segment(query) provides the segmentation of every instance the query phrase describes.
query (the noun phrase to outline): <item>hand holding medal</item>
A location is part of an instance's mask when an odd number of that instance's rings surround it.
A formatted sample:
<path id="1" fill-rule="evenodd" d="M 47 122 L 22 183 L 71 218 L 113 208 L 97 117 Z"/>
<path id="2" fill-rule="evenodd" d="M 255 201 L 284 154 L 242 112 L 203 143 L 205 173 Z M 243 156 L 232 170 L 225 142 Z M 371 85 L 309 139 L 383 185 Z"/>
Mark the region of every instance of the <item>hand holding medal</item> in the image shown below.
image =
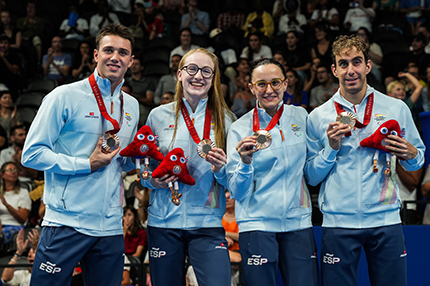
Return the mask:
<path id="1" fill-rule="evenodd" d="M 195 185 L 195 181 L 190 175 L 186 163 L 187 161 L 181 148 L 175 148 L 166 155 L 159 166 L 153 171 L 152 176 L 154 178 L 170 178 L 164 176 L 168 175 L 177 177 L 179 181 L 185 184 L 190 185 Z M 179 186 L 177 182 L 172 183 L 171 180 L 168 185 L 172 193 L 172 203 L 176 205 L 180 205 L 180 197 L 183 195 L 178 192 Z"/>

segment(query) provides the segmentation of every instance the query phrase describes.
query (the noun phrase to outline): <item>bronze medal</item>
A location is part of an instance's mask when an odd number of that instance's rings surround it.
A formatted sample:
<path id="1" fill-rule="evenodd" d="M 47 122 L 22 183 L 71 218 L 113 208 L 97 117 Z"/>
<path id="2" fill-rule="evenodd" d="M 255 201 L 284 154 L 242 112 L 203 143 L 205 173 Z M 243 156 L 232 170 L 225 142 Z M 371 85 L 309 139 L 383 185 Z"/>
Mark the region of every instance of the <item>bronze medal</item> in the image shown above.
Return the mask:
<path id="1" fill-rule="evenodd" d="M 173 168 L 173 170 L 172 170 L 175 175 L 176 175 L 180 174 L 182 170 L 181 166 L 177 165 L 176 164 Z"/>
<path id="2" fill-rule="evenodd" d="M 265 149 L 269 147 L 271 145 L 272 141 L 272 137 L 269 131 L 265 130 L 258 130 L 252 135 L 257 137 L 256 139 L 257 143 L 256 144 L 257 149 Z"/>
<path id="3" fill-rule="evenodd" d="M 205 159 L 208 154 L 212 149 L 216 147 L 216 146 L 212 141 L 208 139 L 205 139 L 201 141 L 200 142 L 197 146 L 197 152 L 199 155 L 201 157 Z"/>
<path id="4" fill-rule="evenodd" d="M 356 123 L 356 117 L 350 112 L 344 112 L 346 111 L 339 113 L 336 119 L 336 122 L 349 125 L 351 129 L 354 128 L 354 127 Z"/>
<path id="5" fill-rule="evenodd" d="M 107 153 L 109 153 L 115 150 L 119 147 L 120 142 L 118 136 L 115 134 L 105 133 L 103 136 L 102 150 Z"/>

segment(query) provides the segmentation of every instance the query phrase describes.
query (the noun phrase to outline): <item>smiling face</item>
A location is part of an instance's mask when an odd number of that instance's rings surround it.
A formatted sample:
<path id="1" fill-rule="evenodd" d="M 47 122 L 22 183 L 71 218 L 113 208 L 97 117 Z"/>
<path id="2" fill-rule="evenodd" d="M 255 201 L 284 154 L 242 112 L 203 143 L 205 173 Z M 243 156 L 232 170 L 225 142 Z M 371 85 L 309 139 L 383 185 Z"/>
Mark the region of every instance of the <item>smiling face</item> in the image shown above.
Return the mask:
<path id="1" fill-rule="evenodd" d="M 365 87 L 367 83 L 366 75 L 371 71 L 372 64 L 370 60 L 366 61 L 363 52 L 358 52 L 356 47 L 343 49 L 335 58 L 335 65 L 332 65 L 332 70 L 333 74 L 339 81 L 341 95 L 351 101 L 351 98 L 361 99 L 358 102 L 364 97 L 366 88 Z"/>
<path id="2" fill-rule="evenodd" d="M 255 95 L 258 101 L 259 107 L 265 109 L 267 113 L 273 116 L 276 112 L 278 104 L 283 101 L 283 95 L 287 87 L 287 79 L 282 84 L 281 88 L 277 90 L 274 90 L 271 85 L 268 84 L 266 90 L 262 92 L 258 91 L 253 84 L 248 84 L 248 86 L 253 94 Z M 281 69 L 277 65 L 273 64 L 268 64 L 264 65 L 261 65 L 255 68 L 252 73 L 252 83 L 255 83 L 262 80 L 270 82 L 274 79 L 284 80 L 285 78 Z"/>
<path id="3" fill-rule="evenodd" d="M 121 82 L 128 68 L 132 65 L 133 61 L 132 50 L 130 41 L 126 39 L 119 36 L 113 35 L 107 35 L 101 39 L 99 45 L 98 49 L 94 49 L 94 57 L 97 64 L 97 69 L 98 73 L 102 78 L 106 78 L 110 80 L 113 90 Z"/>
<path id="4" fill-rule="evenodd" d="M 191 54 L 184 60 L 182 69 L 178 69 L 178 80 L 182 83 L 184 97 L 189 101 L 191 100 L 193 101 L 201 99 L 206 98 L 211 87 L 214 76 L 213 74 L 210 78 L 205 78 L 203 77 L 201 68 L 208 67 L 215 71 L 213 60 L 209 56 L 200 52 L 196 52 Z M 192 64 L 196 65 L 199 69 L 195 75 L 189 75 L 185 67 Z"/>

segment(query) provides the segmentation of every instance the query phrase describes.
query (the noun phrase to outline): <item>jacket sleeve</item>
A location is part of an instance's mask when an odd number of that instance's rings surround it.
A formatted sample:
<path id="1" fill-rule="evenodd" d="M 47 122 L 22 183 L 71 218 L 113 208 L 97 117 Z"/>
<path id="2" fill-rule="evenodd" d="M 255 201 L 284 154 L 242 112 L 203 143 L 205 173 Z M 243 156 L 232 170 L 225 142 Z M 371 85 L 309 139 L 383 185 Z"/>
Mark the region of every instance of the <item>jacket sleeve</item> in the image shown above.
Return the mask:
<path id="1" fill-rule="evenodd" d="M 409 107 L 408 109 L 405 104 L 403 108 L 403 113 L 404 117 L 403 121 L 405 125 L 400 127 L 403 129 L 404 126 L 405 133 L 404 138 L 417 149 L 417 154 L 415 158 L 406 161 L 404 160 L 399 160 L 400 164 L 408 171 L 415 171 L 422 167 L 424 163 L 424 154 L 426 148 L 421 138 L 414 122 Z M 402 124 L 401 122 L 398 123 Z"/>
<path id="2" fill-rule="evenodd" d="M 321 121 L 318 117 L 311 113 L 307 120 L 307 158 L 304 169 L 306 180 L 310 185 L 314 186 L 323 181 L 330 172 L 336 161 L 336 156 L 338 151 L 332 149 L 328 142 L 328 139 L 326 133 L 326 129 L 319 125 Z"/>
<path id="3" fill-rule="evenodd" d="M 239 154 L 236 150 L 236 146 L 238 142 L 242 139 L 240 133 L 234 130 L 241 127 L 238 125 L 233 125 L 228 134 L 227 141 L 227 164 L 226 168 L 228 179 L 228 188 L 231 193 L 236 200 L 240 201 L 247 197 L 250 193 L 252 189 L 253 185 L 253 168 L 252 164 L 248 165 L 244 164 L 241 159 Z"/>
<path id="4" fill-rule="evenodd" d="M 90 162 L 89 158 L 79 158 L 59 153 L 54 153 L 54 144 L 67 121 L 72 115 L 73 111 L 70 107 L 66 106 L 66 98 L 61 91 L 65 89 L 57 88 L 46 96 L 35 117 L 32 123 L 25 142 L 22 155 L 22 164 L 26 167 L 36 169 L 42 171 L 46 171 L 62 175 L 69 175 L 89 173 L 91 172 Z"/>

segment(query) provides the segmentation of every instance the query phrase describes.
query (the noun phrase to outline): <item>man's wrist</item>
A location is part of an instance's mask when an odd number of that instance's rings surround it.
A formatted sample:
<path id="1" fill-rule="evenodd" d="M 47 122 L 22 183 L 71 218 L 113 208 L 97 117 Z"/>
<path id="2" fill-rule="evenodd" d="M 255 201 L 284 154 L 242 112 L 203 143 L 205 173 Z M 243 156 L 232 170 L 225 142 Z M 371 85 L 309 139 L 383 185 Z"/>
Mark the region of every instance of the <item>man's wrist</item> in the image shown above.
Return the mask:
<path id="1" fill-rule="evenodd" d="M 18 259 L 21 258 L 22 254 L 21 252 L 21 255 L 18 251 L 14 253 L 13 257 Z"/>

